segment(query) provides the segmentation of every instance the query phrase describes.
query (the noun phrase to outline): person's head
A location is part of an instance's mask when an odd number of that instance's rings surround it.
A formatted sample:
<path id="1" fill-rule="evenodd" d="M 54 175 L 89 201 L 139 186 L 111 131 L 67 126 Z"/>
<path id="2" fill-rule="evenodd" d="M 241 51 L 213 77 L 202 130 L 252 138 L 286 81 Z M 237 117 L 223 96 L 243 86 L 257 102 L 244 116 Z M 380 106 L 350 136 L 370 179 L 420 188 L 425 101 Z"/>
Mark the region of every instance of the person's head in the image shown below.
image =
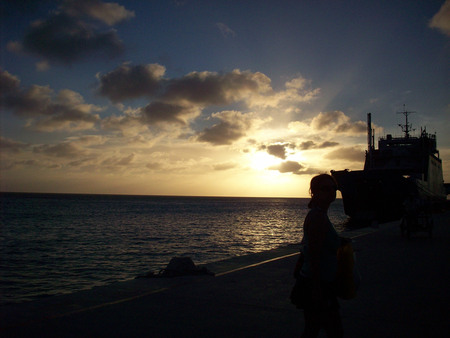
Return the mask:
<path id="1" fill-rule="evenodd" d="M 310 184 L 310 190 L 311 200 L 308 206 L 311 208 L 313 204 L 321 205 L 324 206 L 328 205 L 333 202 L 336 198 L 336 194 L 337 186 L 336 182 L 332 176 L 328 174 L 321 174 L 312 178 Z"/>

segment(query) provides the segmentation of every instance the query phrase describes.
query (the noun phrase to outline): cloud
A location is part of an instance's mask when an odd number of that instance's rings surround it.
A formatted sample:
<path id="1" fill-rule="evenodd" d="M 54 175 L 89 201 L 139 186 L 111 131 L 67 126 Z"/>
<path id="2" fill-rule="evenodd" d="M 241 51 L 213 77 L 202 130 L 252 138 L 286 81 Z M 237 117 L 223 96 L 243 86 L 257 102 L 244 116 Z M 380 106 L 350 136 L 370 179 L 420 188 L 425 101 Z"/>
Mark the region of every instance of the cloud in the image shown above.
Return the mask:
<path id="1" fill-rule="evenodd" d="M 25 51 L 41 56 L 49 60 L 69 64 L 93 54 L 110 59 L 118 56 L 122 54 L 124 50 L 123 44 L 114 30 L 111 30 L 103 32 L 95 30 L 94 27 L 75 18 L 63 13 L 53 15 L 44 21 L 38 21 L 31 25 L 23 40 L 22 44 Z"/>
<path id="2" fill-rule="evenodd" d="M 173 102 L 181 102 L 203 106 L 212 105 L 224 105 L 243 100 L 247 97 L 254 93 L 263 93 L 271 90 L 269 78 L 260 72 L 253 73 L 248 71 L 241 72 L 240 70 L 236 69 L 231 72 L 221 74 L 214 72 L 192 72 L 181 78 L 171 80 L 165 92 L 161 97 L 161 100 Z"/>
<path id="3" fill-rule="evenodd" d="M 212 117 L 220 120 L 220 122 L 209 128 L 205 128 L 203 131 L 198 133 L 196 138 L 198 141 L 210 143 L 214 145 L 229 145 L 245 136 L 252 126 L 254 115 L 250 113 L 244 114 L 237 111 L 223 111 L 223 112 L 212 114 Z"/>
<path id="4" fill-rule="evenodd" d="M 140 118 L 135 116 L 125 115 L 117 116 L 113 115 L 105 118 L 101 120 L 101 128 L 104 130 L 114 131 L 118 131 L 125 135 L 132 134 L 136 134 L 140 131 L 146 130 L 147 129 L 145 125 L 143 125 Z"/>
<path id="5" fill-rule="evenodd" d="M 107 3 L 97 0 L 65 0 L 59 8 L 52 12 L 47 18 L 33 22 L 29 27 L 22 41 L 10 41 L 7 46 L 9 51 L 18 52 L 25 52 L 39 56 L 47 60 L 69 64 L 90 56 L 97 56 L 105 58 L 114 58 L 124 53 L 124 46 L 116 31 L 110 28 L 104 29 L 97 24 L 99 22 L 110 26 L 130 18 L 134 17 L 134 13 L 115 3 Z"/>
<path id="6" fill-rule="evenodd" d="M 333 151 L 329 153 L 324 156 L 326 159 L 337 160 L 345 160 L 353 162 L 360 162 L 364 161 L 365 155 L 365 154 L 364 150 L 357 146 L 352 146 L 354 147 L 343 147 Z"/>
<path id="7" fill-rule="evenodd" d="M 304 169 L 304 166 L 297 162 L 293 161 L 286 161 L 277 165 L 269 167 L 268 169 L 273 170 L 277 170 L 281 173 L 286 173 L 301 174 L 301 170 Z"/>
<path id="8" fill-rule="evenodd" d="M 155 95 L 160 87 L 160 81 L 166 70 L 165 67 L 158 64 L 152 64 L 131 66 L 126 64 L 122 65 L 109 73 L 102 75 L 96 75 L 100 83 L 97 92 L 101 95 L 107 97 L 113 102 L 120 102 L 124 100 L 136 98 L 144 96 L 151 97 Z"/>
<path id="9" fill-rule="evenodd" d="M 286 143 L 276 143 L 278 144 L 273 144 L 266 146 L 267 145 L 262 145 L 259 150 L 266 150 L 268 154 L 282 159 L 286 159 L 287 155 L 287 150 L 288 148 L 295 149 L 295 145 L 294 144 Z"/>
<path id="10" fill-rule="evenodd" d="M 62 143 L 51 145 L 46 144 L 42 145 L 34 146 L 33 152 L 39 154 L 43 154 L 54 157 L 64 158 L 68 158 L 72 159 L 86 154 L 86 151 L 77 146 L 73 143 L 69 142 L 62 142 Z"/>
<path id="11" fill-rule="evenodd" d="M 220 22 L 218 23 L 216 23 L 216 25 L 220 31 L 224 38 L 235 37 L 236 33 L 230 28 L 225 24 Z"/>
<path id="12" fill-rule="evenodd" d="M 450 36 L 450 0 L 446 0 L 438 12 L 432 18 L 429 23 L 429 27 L 437 29 L 447 36 Z"/>
<path id="13" fill-rule="evenodd" d="M 333 131 L 336 133 L 345 133 L 357 135 L 365 133 L 367 129 L 367 125 L 364 121 L 360 121 L 352 122 L 349 117 L 345 115 L 342 111 L 332 111 L 330 112 L 320 113 L 312 119 L 310 126 L 317 130 L 328 130 Z"/>
<path id="14" fill-rule="evenodd" d="M 320 88 L 311 89 L 310 87 L 311 81 L 304 78 L 300 75 L 299 75 L 285 83 L 285 89 L 277 92 L 273 91 L 270 87 L 270 82 L 268 82 L 268 87 L 269 89 L 262 93 L 255 93 L 248 98 L 247 103 L 250 107 L 256 107 L 260 109 L 265 108 L 275 108 L 284 110 L 286 112 L 299 112 L 300 108 L 299 105 L 309 103 L 315 99 L 316 99 L 320 92 Z"/>
<path id="15" fill-rule="evenodd" d="M 300 143 L 298 147 L 301 150 L 320 149 L 331 147 L 333 147 L 339 144 L 338 142 L 330 141 L 325 141 L 321 143 L 318 144 L 313 141 L 305 141 L 301 143 Z"/>
<path id="16" fill-rule="evenodd" d="M 138 122 L 145 125 L 168 124 L 186 126 L 190 120 L 199 116 L 204 108 L 211 106 L 222 106 L 246 101 L 251 95 L 271 91 L 270 79 L 262 73 L 236 70 L 226 73 L 206 72 L 192 72 L 180 78 L 164 79 L 165 67 L 155 64 L 131 66 L 127 64 L 123 65 L 104 75 L 98 75 L 99 85 L 96 92 L 107 97 L 112 101 L 118 103 L 124 100 L 135 98 L 147 97 L 150 101 L 146 106 L 139 109 L 137 114 L 132 116 L 114 117 L 107 118 L 102 125 L 107 128 L 122 129 L 134 125 Z M 227 126 L 237 124 L 224 121 L 219 125 L 212 127 L 216 130 L 232 132 Z M 200 139 L 204 140 L 209 139 L 210 133 L 207 129 Z M 240 135 L 239 129 L 235 135 Z"/>
<path id="17" fill-rule="evenodd" d="M 187 121 L 191 118 L 198 116 L 201 112 L 198 108 L 190 106 L 186 106 L 175 104 L 157 101 L 156 101 L 149 104 L 141 110 L 142 114 L 140 121 L 143 123 L 150 125 L 158 124 L 162 123 L 177 124 L 182 126 L 187 125 Z"/>
<path id="18" fill-rule="evenodd" d="M 68 89 L 60 90 L 56 96 L 53 90 L 47 86 L 43 86 L 33 85 L 26 89 L 21 89 L 19 79 L 5 71 L 0 73 L 0 83 L 2 86 L 2 107 L 11 110 L 18 116 L 27 119 L 27 127 L 41 131 L 68 130 L 79 130 L 92 129 L 96 123 L 100 121 L 99 115 L 92 113 L 103 109 L 99 107 L 91 104 L 85 103 L 83 98 L 80 94 Z"/>
<path id="19" fill-rule="evenodd" d="M 111 26 L 120 22 L 134 17 L 135 15 L 134 11 L 130 11 L 126 9 L 122 6 L 116 3 L 105 3 L 99 0 L 66 0 L 63 5 L 64 11 L 70 15 L 78 17 L 84 15 L 88 16 L 91 18 L 101 21 L 110 26 Z"/>
<path id="20" fill-rule="evenodd" d="M 282 144 L 273 144 L 275 145 L 270 145 L 267 147 L 267 151 L 269 154 L 282 159 L 286 159 L 286 145 Z"/>
<path id="21" fill-rule="evenodd" d="M 13 94 L 13 95 L 19 91 L 20 87 L 20 82 L 19 78 L 11 74 L 7 71 L 4 71 L 0 69 L 0 86 L 1 90 L 0 92 L 0 96 L 2 99 L 0 102 L 0 104 L 2 104 L 4 99 L 8 97 L 9 95 Z"/>
<path id="22" fill-rule="evenodd" d="M 0 136 L 0 148 L 3 153 L 12 153 L 16 154 L 25 150 L 30 146 L 24 143 Z"/>

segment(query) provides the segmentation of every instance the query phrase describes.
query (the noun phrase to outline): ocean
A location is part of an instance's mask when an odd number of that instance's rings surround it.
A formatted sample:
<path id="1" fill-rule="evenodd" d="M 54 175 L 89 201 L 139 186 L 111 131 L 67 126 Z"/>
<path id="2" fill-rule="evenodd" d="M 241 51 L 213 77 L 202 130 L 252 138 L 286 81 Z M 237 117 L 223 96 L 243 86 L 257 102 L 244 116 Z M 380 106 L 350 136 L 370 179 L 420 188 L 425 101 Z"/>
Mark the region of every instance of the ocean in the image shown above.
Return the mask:
<path id="1" fill-rule="evenodd" d="M 0 304 L 23 302 L 49 296 L 73 292 L 119 281 L 130 280 L 149 271 L 157 272 L 166 266 L 173 256 L 190 256 L 195 264 L 204 264 L 229 258 L 272 249 L 284 245 L 298 243 L 302 237 L 302 224 L 307 211 L 308 199 L 296 198 L 256 198 L 198 197 L 52 194 L 0 193 L 0 200 Z M 347 218 L 343 211 L 342 200 L 336 200 L 329 209 L 329 216 L 338 231 L 342 231 Z"/>

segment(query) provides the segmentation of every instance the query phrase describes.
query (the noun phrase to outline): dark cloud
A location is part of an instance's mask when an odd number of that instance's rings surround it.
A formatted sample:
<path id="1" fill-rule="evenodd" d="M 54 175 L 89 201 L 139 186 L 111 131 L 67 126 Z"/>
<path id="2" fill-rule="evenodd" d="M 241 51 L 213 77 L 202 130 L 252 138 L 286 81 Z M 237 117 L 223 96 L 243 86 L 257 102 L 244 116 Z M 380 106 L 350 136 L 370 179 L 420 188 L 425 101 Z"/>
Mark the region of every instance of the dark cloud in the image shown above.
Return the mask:
<path id="1" fill-rule="evenodd" d="M 93 128 L 94 124 L 100 121 L 99 114 L 92 114 L 93 112 L 101 110 L 99 107 L 85 103 L 83 97 L 79 94 L 68 89 L 62 90 L 55 96 L 54 91 L 47 86 L 42 86 L 34 85 L 27 89 L 23 89 L 18 86 L 19 80 L 7 72 L 0 72 L 0 83 L 6 83 L 6 91 L 2 93 L 2 107 L 10 110 L 19 116 L 28 119 L 27 123 L 27 127 L 42 131 L 52 131 L 58 129 L 73 129 L 77 130 Z"/>
<path id="2" fill-rule="evenodd" d="M 224 111 L 224 112 L 213 114 L 213 118 L 218 118 L 221 122 L 203 130 L 203 131 L 197 134 L 197 141 L 206 142 L 216 145 L 229 145 L 238 140 L 246 135 L 252 124 L 251 118 L 251 114 L 245 114 L 235 111 Z"/>
<path id="3" fill-rule="evenodd" d="M 199 114 L 198 109 L 170 103 L 156 101 L 151 103 L 145 107 L 141 109 L 141 121 L 146 124 L 151 125 L 161 123 L 169 123 L 183 125 L 187 125 L 187 118 L 195 116 Z"/>
<path id="4" fill-rule="evenodd" d="M 125 64 L 107 74 L 98 76 L 100 83 L 97 92 L 115 102 L 146 96 L 154 100 L 140 110 L 138 115 L 110 119 L 107 124 L 117 129 L 122 129 L 126 124 L 131 125 L 138 121 L 146 125 L 165 123 L 183 125 L 187 125 L 190 119 L 197 117 L 206 106 L 231 104 L 246 99 L 249 95 L 270 90 L 270 80 L 263 73 L 242 72 L 238 70 L 222 74 L 211 72 L 192 72 L 180 78 L 170 79 L 162 79 L 166 68 L 157 64 L 131 66 Z M 240 116 L 232 121 L 216 115 L 222 122 L 202 132 L 198 137 L 199 141 L 209 142 L 215 144 L 229 144 L 245 135 L 248 121 Z"/>
<path id="5" fill-rule="evenodd" d="M 286 159 L 286 145 L 284 144 L 273 144 L 275 145 L 271 145 L 267 146 L 267 151 L 269 154 L 282 159 Z"/>
<path id="6" fill-rule="evenodd" d="M 203 106 L 212 105 L 224 105 L 241 100 L 250 94 L 265 90 L 267 89 L 267 77 L 260 73 L 242 72 L 237 70 L 228 73 L 220 74 L 212 72 L 193 72 L 179 79 L 175 79 L 170 81 L 165 92 L 160 99 L 165 101 L 186 102 L 191 104 Z"/>
<path id="7" fill-rule="evenodd" d="M 367 126 L 366 122 L 362 121 L 358 121 L 354 122 L 342 123 L 335 128 L 335 132 L 340 133 L 362 134 L 367 131 Z"/>
<path id="8" fill-rule="evenodd" d="M 94 27 L 76 18 L 63 13 L 59 13 L 51 16 L 47 20 L 36 22 L 31 26 L 25 36 L 22 44 L 25 51 L 41 56 L 48 60 L 62 62 L 68 64 L 93 54 L 108 58 L 113 58 L 122 54 L 124 50 L 123 44 L 114 30 L 110 30 L 102 32 L 94 29 Z"/>
<path id="9" fill-rule="evenodd" d="M 343 147 L 333 151 L 325 155 L 325 158 L 335 160 L 333 159 L 345 160 L 353 162 L 363 162 L 365 157 L 365 153 L 364 150 L 359 147 L 355 146 L 353 147 Z"/>
<path id="10" fill-rule="evenodd" d="M 286 161 L 277 165 L 269 167 L 268 169 L 273 170 L 277 170 L 281 173 L 290 173 L 297 174 L 297 175 L 301 174 L 301 170 L 304 169 L 304 166 L 297 162 L 293 161 Z"/>
<path id="11" fill-rule="evenodd" d="M 52 11 L 47 18 L 33 22 L 26 32 L 22 42 L 12 41 L 8 42 L 8 50 L 17 52 L 23 51 L 40 56 L 47 60 L 70 64 L 81 59 L 91 56 L 97 56 L 105 58 L 113 58 L 122 54 L 124 50 L 124 45 L 114 30 L 108 27 L 127 19 L 134 17 L 134 13 L 115 3 L 103 2 L 99 0 L 64 0 L 57 10 Z"/>
<path id="12" fill-rule="evenodd" d="M 160 81 L 165 72 L 165 67 L 157 64 L 152 64 L 131 66 L 125 64 L 108 73 L 99 76 L 100 85 L 97 91 L 100 95 L 107 97 L 114 102 L 118 102 L 129 99 L 137 98 L 143 96 L 151 97 L 155 95 L 160 87 Z"/>

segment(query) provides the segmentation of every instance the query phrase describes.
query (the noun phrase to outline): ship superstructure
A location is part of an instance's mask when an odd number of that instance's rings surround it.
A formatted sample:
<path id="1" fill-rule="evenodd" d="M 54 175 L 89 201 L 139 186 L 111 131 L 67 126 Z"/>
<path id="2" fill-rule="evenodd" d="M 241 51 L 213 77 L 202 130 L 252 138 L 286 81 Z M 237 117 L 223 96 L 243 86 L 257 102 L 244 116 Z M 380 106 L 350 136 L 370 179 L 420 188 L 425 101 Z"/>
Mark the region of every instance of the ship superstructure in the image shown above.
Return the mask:
<path id="1" fill-rule="evenodd" d="M 427 133 L 422 127 L 419 136 L 410 136 L 413 130 L 408 118 L 411 112 L 405 111 L 401 112 L 405 117 L 405 124 L 400 124 L 403 133 L 403 137 L 394 137 L 389 134 L 379 139 L 378 144 L 378 149 L 375 148 L 374 133 L 371 123 L 371 113 L 368 114 L 368 147 L 365 160 L 364 170 L 353 171 L 347 170 L 331 171 L 332 175 L 336 180 L 343 198 L 345 213 L 353 218 L 361 220 L 376 220 L 383 221 L 397 219 L 403 215 L 403 205 L 406 198 L 414 198 L 428 201 L 445 200 L 446 196 L 443 179 L 442 164 L 436 144 L 436 135 Z"/>

